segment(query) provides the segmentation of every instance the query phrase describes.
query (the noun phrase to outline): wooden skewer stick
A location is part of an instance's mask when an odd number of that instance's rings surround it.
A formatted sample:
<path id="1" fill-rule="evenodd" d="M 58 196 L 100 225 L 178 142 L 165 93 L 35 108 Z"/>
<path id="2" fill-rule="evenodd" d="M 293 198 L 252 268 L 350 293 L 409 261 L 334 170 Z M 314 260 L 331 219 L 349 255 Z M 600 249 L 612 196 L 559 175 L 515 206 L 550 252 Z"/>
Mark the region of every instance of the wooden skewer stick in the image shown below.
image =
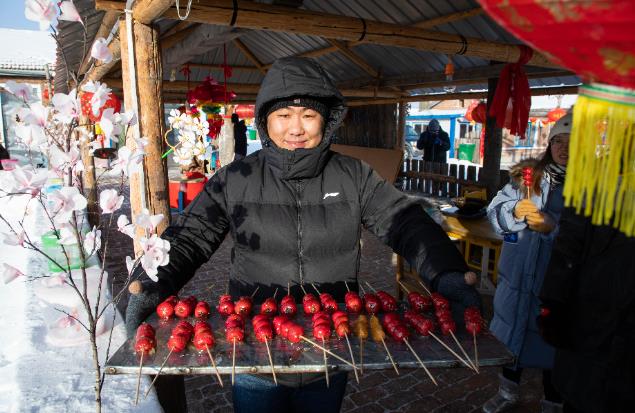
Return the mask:
<path id="1" fill-rule="evenodd" d="M 321 294 L 319 290 L 314 283 L 311 283 L 312 286 L 318 294 L 319 295 Z"/>
<path id="2" fill-rule="evenodd" d="M 273 378 L 276 385 L 278 384 L 273 362 L 272 356 L 268 342 L 268 340 L 265 340 L 266 349 L 268 354 L 268 356 L 270 363 L 272 371 Z"/>
<path id="3" fill-rule="evenodd" d="M 142 351 L 141 354 L 137 381 L 135 399 L 135 407 L 138 403 L 139 397 L 140 383 L 143 360 L 145 351 Z"/>
<path id="4" fill-rule="evenodd" d="M 365 294 L 365 290 L 360 282 L 359 284 L 358 282 L 358 286 L 362 293 L 363 294 L 365 295 L 366 293 Z"/>
<path id="5" fill-rule="evenodd" d="M 153 386 L 160 374 L 162 370 L 173 351 L 174 350 L 170 350 L 168 354 L 160 367 L 159 371 L 158 371 L 150 385 L 147 391 L 144 396 L 144 399 L 146 399 L 151 390 Z"/>
<path id="6" fill-rule="evenodd" d="M 288 294 L 290 297 L 290 281 L 288 281 Z"/>
<path id="7" fill-rule="evenodd" d="M 307 293 L 303 285 L 304 284 L 300 284 L 300 286 L 304 294 L 306 295 Z"/>
<path id="8" fill-rule="evenodd" d="M 233 343 L 232 362 L 232 372 L 231 376 L 232 386 L 234 385 L 235 381 L 235 361 L 236 345 L 236 341 L 237 340 L 233 339 Z"/>
<path id="9" fill-rule="evenodd" d="M 438 386 L 438 384 L 428 369 L 418 355 L 414 350 L 410 344 L 407 339 L 403 339 L 404 342 L 413 354 L 417 360 L 421 365 L 433 383 Z"/>
<path id="10" fill-rule="evenodd" d="M 472 366 L 472 365 L 467 362 L 462 358 L 444 342 L 437 336 L 432 332 L 430 331 L 429 333 L 431 337 L 432 337 L 438 342 L 453 355 L 470 369 L 475 370 Z"/>
<path id="11" fill-rule="evenodd" d="M 300 338 L 306 341 L 310 344 L 325 352 L 341 361 L 355 369 L 357 369 L 357 367 L 352 364 L 348 361 L 324 347 L 313 341 L 309 339 L 304 336 L 300 336 Z"/>
<path id="12" fill-rule="evenodd" d="M 455 335 L 451 330 L 450 333 L 452 337 L 464 356 L 466 361 L 470 363 L 475 371 L 479 373 L 478 369 L 477 368 L 471 360 L 463 346 L 460 343 Z"/>
<path id="13" fill-rule="evenodd" d="M 216 375 L 218 380 L 221 387 L 224 387 L 223 382 L 217 367 L 215 360 L 210 351 L 208 346 L 206 344 L 206 349 L 212 365 L 215 370 Z"/>
<path id="14" fill-rule="evenodd" d="M 278 289 L 277 287 L 274 291 L 273 298 L 275 300 L 278 290 Z"/>
<path id="15" fill-rule="evenodd" d="M 477 344 L 476 335 L 473 331 L 473 335 L 474 353 L 475 365 L 478 372 L 478 363 L 479 365 L 478 357 L 478 353 Z"/>
<path id="16" fill-rule="evenodd" d="M 327 388 L 330 387 L 329 376 L 328 371 L 327 358 L 324 339 L 322 339 L 322 342 L 324 347 L 322 348 L 323 350 L 324 363 L 325 371 L 326 382 Z"/>
<path id="17" fill-rule="evenodd" d="M 352 349 L 349 338 L 348 339 L 348 334 L 345 334 L 345 336 L 349 351 L 351 358 L 352 363 L 355 368 L 353 369 L 357 383 L 359 384 L 359 378 L 355 362 Z"/>
<path id="18" fill-rule="evenodd" d="M 403 288 L 406 293 L 409 294 L 410 292 L 410 291 L 401 281 L 397 281 L 399 285 Z"/>
<path id="19" fill-rule="evenodd" d="M 350 292 L 350 289 L 346 281 L 344 281 L 346 289 L 347 289 L 347 292 Z"/>
<path id="20" fill-rule="evenodd" d="M 251 295 L 252 300 L 253 299 L 258 291 L 260 287 L 258 285 Z"/>
<path id="21" fill-rule="evenodd" d="M 372 292 L 376 294 L 377 292 L 366 280 L 365 282 L 369 288 L 370 288 Z"/>
<path id="22" fill-rule="evenodd" d="M 394 369 L 397 375 L 399 375 L 399 370 L 398 372 L 397 366 L 384 340 L 383 337 L 381 341 L 389 358 Z"/>
<path id="23" fill-rule="evenodd" d="M 432 295 L 431 292 L 425 284 L 426 283 L 424 283 L 420 280 L 418 280 L 418 283 L 423 287 L 427 294 L 431 296 Z"/>
<path id="24" fill-rule="evenodd" d="M 226 287 L 226 290 L 225 295 L 229 295 L 229 280 Z"/>
<path id="25" fill-rule="evenodd" d="M 360 339 L 360 373 L 363 374 L 364 362 L 363 352 L 364 344 L 364 340 L 362 339 Z"/>

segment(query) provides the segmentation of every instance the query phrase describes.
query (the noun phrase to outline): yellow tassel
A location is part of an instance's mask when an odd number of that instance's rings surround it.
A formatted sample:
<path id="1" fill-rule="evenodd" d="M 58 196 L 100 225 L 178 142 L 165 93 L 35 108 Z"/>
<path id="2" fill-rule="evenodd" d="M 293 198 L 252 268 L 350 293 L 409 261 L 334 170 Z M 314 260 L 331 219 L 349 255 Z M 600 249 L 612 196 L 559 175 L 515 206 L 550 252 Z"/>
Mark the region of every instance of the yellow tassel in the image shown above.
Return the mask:
<path id="1" fill-rule="evenodd" d="M 580 87 L 578 99 L 574 107 L 572 128 L 564 193 L 566 205 L 575 207 L 576 211 L 592 218 L 592 223 L 596 225 L 612 225 L 629 236 L 635 235 L 635 91 L 627 89 L 603 85 L 593 84 Z"/>

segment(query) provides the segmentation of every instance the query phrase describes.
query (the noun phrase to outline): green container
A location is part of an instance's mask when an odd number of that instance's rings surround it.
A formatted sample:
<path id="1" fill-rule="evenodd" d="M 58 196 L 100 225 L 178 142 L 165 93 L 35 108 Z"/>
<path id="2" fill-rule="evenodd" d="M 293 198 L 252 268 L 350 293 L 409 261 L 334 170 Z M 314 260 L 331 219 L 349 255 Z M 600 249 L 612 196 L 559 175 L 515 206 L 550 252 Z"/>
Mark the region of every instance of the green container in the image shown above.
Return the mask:
<path id="1" fill-rule="evenodd" d="M 462 143 L 459 145 L 458 154 L 458 159 L 461 160 L 466 160 L 471 162 L 473 160 L 474 152 L 476 145 L 475 143 Z"/>
<path id="2" fill-rule="evenodd" d="M 257 138 L 257 133 L 255 129 L 249 129 L 248 131 L 249 135 L 249 137 L 248 135 L 249 140 L 256 140 Z"/>
<path id="3" fill-rule="evenodd" d="M 67 267 L 67 261 L 66 256 L 59 243 L 59 240 L 54 231 L 50 231 L 41 236 L 43 250 L 51 259 L 48 260 L 48 269 L 52 272 L 64 272 L 70 269 L 80 269 L 82 264 L 80 252 L 77 244 L 68 245 L 64 245 L 70 264 L 70 268 Z M 61 264 L 64 268 L 60 267 Z"/>

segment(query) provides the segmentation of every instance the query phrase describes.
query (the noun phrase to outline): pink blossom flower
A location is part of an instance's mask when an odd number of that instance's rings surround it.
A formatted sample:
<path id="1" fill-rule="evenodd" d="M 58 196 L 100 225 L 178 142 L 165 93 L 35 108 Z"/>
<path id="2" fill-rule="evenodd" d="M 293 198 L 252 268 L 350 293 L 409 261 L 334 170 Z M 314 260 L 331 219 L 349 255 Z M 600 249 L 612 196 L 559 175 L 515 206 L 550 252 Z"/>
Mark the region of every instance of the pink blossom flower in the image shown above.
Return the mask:
<path id="1" fill-rule="evenodd" d="M 87 205 L 87 201 L 85 197 L 79 193 L 78 187 L 63 187 L 62 189 L 56 190 L 49 194 L 50 199 L 53 203 L 52 213 L 55 222 L 61 224 L 69 222 L 72 216 L 73 211 L 82 211 Z"/>
<path id="2" fill-rule="evenodd" d="M 18 83 L 12 80 L 8 80 L 5 84 L 4 88 L 17 97 L 21 99 L 25 102 L 28 102 L 31 98 L 31 89 L 29 85 L 21 83 Z"/>
<path id="3" fill-rule="evenodd" d="M 57 13 L 58 11 L 54 0 L 25 0 L 25 17 L 29 20 L 39 22 L 40 26 L 40 30 L 47 30 L 49 26 L 55 27 L 57 24 Z"/>
<path id="4" fill-rule="evenodd" d="M 83 244 L 84 249 L 90 256 L 94 254 L 101 246 L 101 230 L 97 230 L 94 225 L 92 230 L 86 234 Z"/>
<path id="5" fill-rule="evenodd" d="M 153 233 L 158 225 L 164 218 L 163 214 L 150 215 L 150 211 L 146 208 L 144 208 L 141 213 L 137 215 L 135 220 L 135 224 Z"/>
<path id="6" fill-rule="evenodd" d="M 155 234 L 148 238 L 144 237 L 139 240 L 144 253 L 140 260 L 142 266 L 149 278 L 156 282 L 158 279 L 157 275 L 159 266 L 163 266 L 169 264 L 169 255 L 170 245 L 168 241 L 160 238 Z"/>
<path id="7" fill-rule="evenodd" d="M 14 179 L 15 191 L 20 193 L 29 194 L 33 197 L 37 196 L 46 182 L 48 177 L 48 174 L 46 170 L 36 172 L 31 168 L 23 168 L 18 165 L 13 171 L 11 171 Z"/>
<path id="8" fill-rule="evenodd" d="M 124 197 L 118 194 L 118 191 L 114 189 L 106 189 L 100 193 L 100 206 L 104 214 L 112 213 L 119 209 L 124 201 Z"/>
<path id="9" fill-rule="evenodd" d="M 93 93 L 90 101 L 91 105 L 91 109 L 94 115 L 98 115 L 100 110 L 106 102 L 108 100 L 111 89 L 106 86 L 106 84 L 103 84 L 97 81 L 87 81 L 82 87 L 82 91 Z"/>
<path id="10" fill-rule="evenodd" d="M 108 47 L 106 40 L 102 37 L 95 39 L 95 40 L 91 49 L 91 57 L 102 62 L 106 64 L 112 61 L 113 56 L 112 53 Z"/>
<path id="11" fill-rule="evenodd" d="M 74 88 L 68 95 L 63 93 L 56 93 L 52 99 L 52 103 L 56 111 L 55 117 L 61 121 L 67 123 L 76 118 L 80 115 L 81 107 L 79 99 L 77 97 L 77 92 Z"/>
<path id="12" fill-rule="evenodd" d="M 140 169 L 143 158 L 145 152 L 137 150 L 133 153 L 129 148 L 124 146 L 119 149 L 117 159 L 111 163 L 112 170 L 114 173 L 118 173 L 123 172 L 125 176 L 129 176 Z"/>
<path id="13" fill-rule="evenodd" d="M 3 241 L 4 244 L 14 246 L 19 246 L 24 247 L 24 243 L 26 238 L 25 232 L 23 231 L 18 234 L 16 234 L 12 232 L 2 234 L 4 238 Z"/>
<path id="14" fill-rule="evenodd" d="M 134 238 L 134 234 L 135 228 L 133 224 L 129 223 L 128 219 L 126 215 L 120 215 L 118 218 L 117 222 L 118 230 L 132 238 Z"/>
<path id="15" fill-rule="evenodd" d="M 6 263 L 2 263 L 2 280 L 4 284 L 7 284 L 11 282 L 17 278 L 24 275 L 20 270 Z"/>
<path id="16" fill-rule="evenodd" d="M 83 25 L 84 24 L 79 13 L 78 12 L 72 1 L 64 1 L 59 5 L 61 13 L 59 20 L 75 22 L 79 22 Z"/>

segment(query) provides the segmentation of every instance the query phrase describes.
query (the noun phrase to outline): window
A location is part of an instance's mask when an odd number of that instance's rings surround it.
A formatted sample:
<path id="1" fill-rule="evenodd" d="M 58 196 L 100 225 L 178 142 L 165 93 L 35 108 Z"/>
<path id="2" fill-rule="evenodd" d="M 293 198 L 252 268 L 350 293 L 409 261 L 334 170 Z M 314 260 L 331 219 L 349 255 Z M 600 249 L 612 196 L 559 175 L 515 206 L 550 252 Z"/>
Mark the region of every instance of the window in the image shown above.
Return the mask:
<path id="1" fill-rule="evenodd" d="M 525 133 L 525 139 L 521 139 L 520 136 L 514 136 L 514 147 L 533 147 L 539 140 L 542 128 L 541 122 L 537 121 L 535 122 L 528 122 L 528 124 Z"/>

